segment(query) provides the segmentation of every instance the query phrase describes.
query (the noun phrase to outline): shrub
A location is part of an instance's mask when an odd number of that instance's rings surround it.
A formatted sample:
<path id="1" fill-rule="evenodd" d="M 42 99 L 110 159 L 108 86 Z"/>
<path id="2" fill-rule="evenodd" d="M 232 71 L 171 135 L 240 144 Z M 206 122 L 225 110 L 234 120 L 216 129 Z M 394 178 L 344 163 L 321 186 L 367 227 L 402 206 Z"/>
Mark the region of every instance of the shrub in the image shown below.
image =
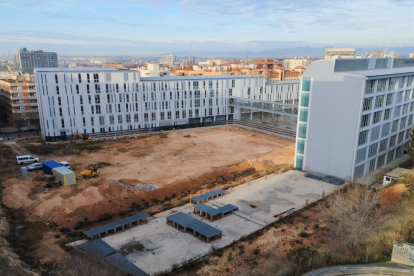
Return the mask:
<path id="1" fill-rule="evenodd" d="M 306 238 L 308 238 L 312 235 L 304 231 L 302 231 L 299 233 L 299 237 Z"/>
<path id="2" fill-rule="evenodd" d="M 254 249 L 253 254 L 255 255 L 259 255 L 261 250 L 259 248 L 255 248 L 257 249 Z"/>

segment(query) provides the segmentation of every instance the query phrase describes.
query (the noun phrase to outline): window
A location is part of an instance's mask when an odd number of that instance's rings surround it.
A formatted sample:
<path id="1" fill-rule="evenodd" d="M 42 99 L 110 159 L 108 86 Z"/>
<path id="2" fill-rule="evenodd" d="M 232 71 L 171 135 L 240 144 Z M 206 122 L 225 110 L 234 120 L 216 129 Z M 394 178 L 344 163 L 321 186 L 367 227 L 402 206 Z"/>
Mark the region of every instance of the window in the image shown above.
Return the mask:
<path id="1" fill-rule="evenodd" d="M 392 150 L 388 152 L 387 160 L 387 164 L 393 161 L 394 157 L 394 150 Z"/>
<path id="2" fill-rule="evenodd" d="M 369 166 L 368 172 L 372 172 L 375 168 L 376 159 L 375 158 L 371 160 L 370 159 Z"/>
<path id="3" fill-rule="evenodd" d="M 56 94 L 59 95 L 59 86 L 56 86 Z"/>
<path id="4" fill-rule="evenodd" d="M 377 92 L 381 92 L 385 91 L 386 83 L 387 79 L 379 79 L 378 81 Z"/>
<path id="5" fill-rule="evenodd" d="M 381 120 L 382 111 L 376 111 L 378 112 L 374 112 L 373 120 L 373 124 L 379 123 Z"/>
<path id="6" fill-rule="evenodd" d="M 392 128 L 392 132 L 391 130 L 392 133 L 397 131 L 398 127 L 399 120 L 394 120 L 396 121 L 393 121 Z"/>
<path id="7" fill-rule="evenodd" d="M 308 110 L 306 109 L 300 109 L 300 116 L 299 121 L 302 122 L 307 122 L 308 116 Z"/>
<path id="8" fill-rule="evenodd" d="M 94 126 L 94 119 L 95 118 L 91 117 L 91 125 Z"/>
<path id="9" fill-rule="evenodd" d="M 90 87 L 88 83 L 86 86 L 87 90 L 88 95 L 90 92 Z"/>
<path id="10" fill-rule="evenodd" d="M 168 111 L 167 114 L 167 119 L 170 120 L 172 119 L 172 116 L 171 111 Z"/>
<path id="11" fill-rule="evenodd" d="M 379 108 L 383 106 L 384 99 L 384 95 L 380 95 L 382 96 L 377 96 L 375 100 L 375 108 Z"/>
<path id="12" fill-rule="evenodd" d="M 301 107 L 308 107 L 309 105 L 309 93 L 302 93 L 301 96 Z"/>
<path id="13" fill-rule="evenodd" d="M 114 115 L 110 115 L 109 118 L 110 120 L 110 124 L 114 124 Z"/>
<path id="14" fill-rule="evenodd" d="M 96 114 L 101 114 L 101 106 L 99 105 L 94 106 L 96 107 Z"/>
<path id="15" fill-rule="evenodd" d="M 90 76 L 91 75 L 87 74 L 87 81 L 89 84 L 90 80 Z"/>
<path id="16" fill-rule="evenodd" d="M 393 97 L 394 93 L 389 93 L 391 94 L 387 94 L 386 101 L 386 106 L 388 106 L 392 104 L 393 102 Z"/>
<path id="17" fill-rule="evenodd" d="M 229 96 L 232 96 L 232 89 L 230 87 L 229 91 L 228 95 L 229 93 Z"/>
<path id="18" fill-rule="evenodd" d="M 406 123 L 407 117 L 405 117 L 401 119 L 400 126 L 400 130 L 406 127 Z"/>
<path id="19" fill-rule="evenodd" d="M 361 122 L 360 127 L 362 128 L 368 126 L 370 121 L 370 115 L 372 114 L 365 114 L 367 115 L 363 115 L 361 119 Z"/>
<path id="20" fill-rule="evenodd" d="M 384 116 L 383 120 L 385 121 L 389 119 L 390 117 L 391 108 L 387 109 L 384 111 Z"/>
<path id="21" fill-rule="evenodd" d="M 165 113 L 163 112 L 160 113 L 160 118 L 161 120 L 165 120 Z"/>
<path id="22" fill-rule="evenodd" d="M 306 137 L 307 125 L 305 124 L 300 123 L 299 126 L 298 133 L 298 137 L 301 138 L 305 139 Z"/>
<path id="23" fill-rule="evenodd" d="M 389 79 L 388 91 L 389 90 L 395 90 L 396 78 L 393 77 Z"/>
<path id="24" fill-rule="evenodd" d="M 363 148 L 358 150 L 357 152 L 356 159 L 356 163 L 360 163 L 361 161 L 365 160 L 366 157 L 366 153 L 367 147 L 365 147 Z"/>
<path id="25" fill-rule="evenodd" d="M 176 111 L 175 118 L 177 119 L 181 118 L 180 117 L 179 111 Z"/>
<path id="26" fill-rule="evenodd" d="M 308 91 L 309 93 L 310 89 L 311 83 L 311 78 L 307 77 L 303 77 L 302 80 L 302 91 Z"/>
<path id="27" fill-rule="evenodd" d="M 99 124 L 102 125 L 100 126 L 105 125 L 105 121 L 104 116 L 99 116 Z"/>
<path id="28" fill-rule="evenodd" d="M 363 104 L 363 111 L 366 111 L 371 109 L 373 97 L 369 98 L 365 98 Z"/>
<path id="29" fill-rule="evenodd" d="M 379 168 L 384 165 L 385 159 L 385 154 L 384 154 L 378 157 L 377 165 L 377 168 Z"/>
<path id="30" fill-rule="evenodd" d="M 392 135 L 394 136 L 391 136 L 390 141 L 389 148 L 390 146 L 390 148 L 395 146 L 396 140 L 396 135 Z"/>
<path id="31" fill-rule="evenodd" d="M 100 84 L 95 84 L 95 91 L 96 93 L 100 93 Z"/>
<path id="32" fill-rule="evenodd" d="M 182 110 L 182 118 L 186 118 L 186 110 Z"/>
<path id="33" fill-rule="evenodd" d="M 96 83 L 99 82 L 99 76 L 96 72 L 94 75 L 93 73 L 94 78 L 94 82 Z"/>
<path id="34" fill-rule="evenodd" d="M 232 80 L 232 82 L 231 87 L 234 88 L 235 86 L 235 80 Z"/>
<path id="35" fill-rule="evenodd" d="M 366 131 L 361 131 L 359 135 L 358 145 L 362 145 L 366 143 L 367 142 L 368 130 L 364 130 Z"/>
<path id="36" fill-rule="evenodd" d="M 401 103 L 403 98 L 403 91 L 399 91 L 397 94 L 396 104 L 397 103 Z"/>
<path id="37" fill-rule="evenodd" d="M 395 106 L 394 113 L 394 118 L 396 118 L 396 117 L 400 116 L 401 106 L 397 106 L 396 108 Z"/>
<path id="38" fill-rule="evenodd" d="M 371 136 L 370 141 L 373 141 L 379 138 L 380 128 L 382 126 L 378 126 L 371 129 Z"/>
<path id="39" fill-rule="evenodd" d="M 95 95 L 95 104 L 100 104 L 100 95 Z"/>
<path id="40" fill-rule="evenodd" d="M 355 179 L 360 177 L 363 176 L 364 172 L 365 164 L 361 164 L 363 165 L 358 166 L 355 168 L 354 177 Z"/>
<path id="41" fill-rule="evenodd" d="M 386 151 L 384 150 L 388 150 L 387 149 L 388 138 L 385 139 L 380 141 L 379 147 L 379 151 L 380 153 Z"/>
<path id="42" fill-rule="evenodd" d="M 377 154 L 378 143 L 375 143 L 369 146 L 368 154 L 368 158 L 369 158 Z"/>
<path id="43" fill-rule="evenodd" d="M 305 141 L 303 140 L 299 140 L 298 138 L 297 143 L 297 153 L 300 154 L 304 154 Z"/>
<path id="44" fill-rule="evenodd" d="M 390 127 L 390 123 L 387 123 L 383 125 L 382 130 L 381 137 L 387 136 L 389 133 Z"/>
<path id="45" fill-rule="evenodd" d="M 123 115 L 118 115 L 118 123 L 121 124 L 123 123 L 122 116 Z"/>
<path id="46" fill-rule="evenodd" d="M 365 90 L 365 94 L 369 94 L 373 92 L 374 84 L 375 83 L 374 80 L 367 80 L 366 83 Z"/>
<path id="47" fill-rule="evenodd" d="M 79 86 L 80 85 L 76 84 L 76 93 L 79 94 Z"/>

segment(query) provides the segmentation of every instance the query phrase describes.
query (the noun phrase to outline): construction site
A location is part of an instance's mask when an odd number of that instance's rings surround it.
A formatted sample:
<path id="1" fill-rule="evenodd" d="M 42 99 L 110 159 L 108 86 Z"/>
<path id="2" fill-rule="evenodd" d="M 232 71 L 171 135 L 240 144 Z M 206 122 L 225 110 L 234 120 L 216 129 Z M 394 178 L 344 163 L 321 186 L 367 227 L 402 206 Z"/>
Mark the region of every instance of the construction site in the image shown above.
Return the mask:
<path id="1" fill-rule="evenodd" d="M 6 206 L 17 209 L 21 208 L 29 221 L 38 222 L 57 223 L 62 226 L 73 227 L 85 218 L 95 220 L 104 214 L 117 214 L 121 212 L 133 211 L 139 207 L 147 207 L 170 198 L 175 199 L 184 197 L 201 189 L 211 189 L 218 184 L 229 184 L 234 180 L 266 171 L 283 168 L 285 170 L 291 167 L 294 153 L 294 141 L 236 127 L 221 127 L 210 129 L 199 129 L 192 131 L 176 131 L 168 133 L 140 136 L 135 138 L 89 142 L 93 149 L 67 154 L 70 150 L 74 151 L 85 144 L 71 144 L 59 147 L 49 155 L 37 155 L 42 160 L 54 159 L 69 161 L 76 176 L 77 184 L 56 189 L 47 189 L 43 187 L 45 181 L 42 172 L 31 172 L 28 178 L 10 179 L 4 182 L 3 201 Z M 99 164 L 99 178 L 83 179 L 80 173 L 91 164 Z M 36 154 L 41 145 L 14 144 L 15 151 Z"/>

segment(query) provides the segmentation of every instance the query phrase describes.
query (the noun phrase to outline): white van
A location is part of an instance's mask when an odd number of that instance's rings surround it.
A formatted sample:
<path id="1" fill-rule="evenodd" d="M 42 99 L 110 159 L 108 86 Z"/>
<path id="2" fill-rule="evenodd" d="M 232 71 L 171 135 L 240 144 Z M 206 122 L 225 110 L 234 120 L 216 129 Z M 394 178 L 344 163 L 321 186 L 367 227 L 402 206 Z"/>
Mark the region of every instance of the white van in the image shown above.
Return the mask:
<path id="1" fill-rule="evenodd" d="M 31 156 L 32 155 L 25 155 L 21 156 L 17 156 L 16 159 L 18 165 L 23 164 L 30 163 L 39 162 L 39 158 Z"/>
<path id="2" fill-rule="evenodd" d="M 59 162 L 60 165 L 69 169 L 70 169 L 70 165 L 69 162 L 65 161 L 61 161 L 63 162 Z"/>

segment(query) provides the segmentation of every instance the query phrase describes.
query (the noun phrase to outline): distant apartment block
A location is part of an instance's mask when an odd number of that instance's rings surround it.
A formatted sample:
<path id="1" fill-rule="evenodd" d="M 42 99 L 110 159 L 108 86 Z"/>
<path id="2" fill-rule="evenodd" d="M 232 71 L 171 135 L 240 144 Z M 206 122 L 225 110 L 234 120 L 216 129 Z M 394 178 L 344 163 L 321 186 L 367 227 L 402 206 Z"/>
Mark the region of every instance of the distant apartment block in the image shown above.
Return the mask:
<path id="1" fill-rule="evenodd" d="M 16 64 L 19 66 L 20 70 L 24 73 L 33 72 L 34 68 L 58 68 L 58 63 L 57 54 L 54 52 L 43 52 L 42 50 L 36 51 L 29 51 L 25 48 L 23 48 L 15 53 Z"/>
<path id="2" fill-rule="evenodd" d="M 161 77 L 170 75 L 170 72 L 171 70 L 165 67 L 161 67 L 159 63 L 147 63 L 147 65 L 141 69 L 136 69 L 140 72 L 140 76 L 143 77 Z"/>
<path id="3" fill-rule="evenodd" d="M 346 59 L 351 59 L 355 58 L 355 48 L 327 48 L 325 51 L 325 60 L 333 59 L 337 58 Z"/>
<path id="4" fill-rule="evenodd" d="M 409 132 L 413 125 L 414 107 L 414 59 L 405 58 L 382 58 L 364 59 L 337 59 L 313 62 L 302 75 L 301 82 L 298 123 L 297 130 L 295 167 L 310 172 L 332 175 L 346 180 L 353 181 L 376 170 L 402 156 L 406 145 L 409 141 Z"/>
<path id="5" fill-rule="evenodd" d="M 242 75 L 264 77 L 266 81 L 286 81 L 299 80 L 301 75 L 306 68 L 299 66 L 291 70 L 286 69 L 282 67 L 283 63 L 282 62 L 270 59 L 256 59 L 248 62 L 243 62 L 215 60 L 211 60 L 199 63 L 199 66 L 190 66 L 182 68 L 173 69 L 173 73 L 177 76 L 212 76 L 235 75 Z M 211 66 L 208 64 L 216 64 L 215 66 Z"/>
<path id="6" fill-rule="evenodd" d="M 291 70 L 297 67 L 301 67 L 305 68 L 307 67 L 309 63 L 308 59 L 302 59 L 295 58 L 291 59 L 285 59 L 283 62 L 284 68 Z"/>
<path id="7" fill-rule="evenodd" d="M 195 57 L 193 56 L 189 56 L 185 58 L 182 63 L 182 66 L 187 66 L 194 65 L 195 63 Z"/>
<path id="8" fill-rule="evenodd" d="M 299 97 L 299 81 L 291 82 L 266 83 L 264 77 L 242 76 L 229 76 L 141 77 L 139 71 L 101 68 L 75 69 L 35 69 L 35 78 L 38 92 L 39 108 L 42 136 L 48 140 L 59 139 L 69 137 L 74 131 L 88 134 L 179 125 L 190 125 L 199 123 L 258 117 L 249 109 L 230 105 L 230 98 L 238 97 L 255 100 L 294 103 Z"/>
<path id="9" fill-rule="evenodd" d="M 159 64 L 165 65 L 171 68 L 172 67 L 173 67 L 176 60 L 175 56 L 171 54 L 169 55 L 164 58 L 159 60 Z"/>
<path id="10" fill-rule="evenodd" d="M 35 84 L 33 81 L 23 80 L 10 80 L 0 80 L 0 117 L 3 122 L 7 122 L 8 118 L 11 116 L 18 115 L 24 118 L 29 119 L 34 112 L 37 116 L 38 111 L 38 107 Z"/>

